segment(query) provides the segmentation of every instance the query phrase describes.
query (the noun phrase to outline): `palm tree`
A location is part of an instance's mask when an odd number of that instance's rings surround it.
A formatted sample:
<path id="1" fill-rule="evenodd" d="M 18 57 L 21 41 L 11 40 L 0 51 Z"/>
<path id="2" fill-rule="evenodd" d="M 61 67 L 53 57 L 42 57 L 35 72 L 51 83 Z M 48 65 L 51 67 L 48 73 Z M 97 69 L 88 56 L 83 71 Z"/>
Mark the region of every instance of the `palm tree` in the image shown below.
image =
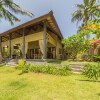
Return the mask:
<path id="1" fill-rule="evenodd" d="M 23 9 L 18 5 L 13 2 L 13 0 L 0 0 L 0 19 L 4 18 L 10 22 L 12 25 L 14 22 L 15 21 L 21 21 L 13 14 L 18 14 L 27 15 L 31 17 L 32 17 L 33 14 Z"/>
<path id="2" fill-rule="evenodd" d="M 100 18 L 100 6 L 98 3 L 97 5 L 97 0 L 83 0 L 84 2 L 84 4 L 78 4 L 76 5 L 77 9 L 72 15 L 72 22 L 76 21 L 80 22 L 78 21 L 83 21 L 82 27 L 84 25 L 87 25 L 87 21 L 90 19 L 93 19 Z"/>

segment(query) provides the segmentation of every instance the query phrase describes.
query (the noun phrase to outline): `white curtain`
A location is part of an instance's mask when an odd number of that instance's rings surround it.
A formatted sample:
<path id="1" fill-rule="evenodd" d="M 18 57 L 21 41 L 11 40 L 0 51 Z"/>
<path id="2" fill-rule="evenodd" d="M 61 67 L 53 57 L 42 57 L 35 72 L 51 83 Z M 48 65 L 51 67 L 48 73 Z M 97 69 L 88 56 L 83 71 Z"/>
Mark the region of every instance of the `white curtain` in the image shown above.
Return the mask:
<path id="1" fill-rule="evenodd" d="M 26 42 L 25 45 L 25 54 L 27 54 L 28 46 L 28 42 Z"/>
<path id="2" fill-rule="evenodd" d="M 42 54 L 44 54 L 43 49 L 44 51 L 44 42 L 43 44 L 44 41 L 43 40 L 39 40 L 39 46 Z"/>

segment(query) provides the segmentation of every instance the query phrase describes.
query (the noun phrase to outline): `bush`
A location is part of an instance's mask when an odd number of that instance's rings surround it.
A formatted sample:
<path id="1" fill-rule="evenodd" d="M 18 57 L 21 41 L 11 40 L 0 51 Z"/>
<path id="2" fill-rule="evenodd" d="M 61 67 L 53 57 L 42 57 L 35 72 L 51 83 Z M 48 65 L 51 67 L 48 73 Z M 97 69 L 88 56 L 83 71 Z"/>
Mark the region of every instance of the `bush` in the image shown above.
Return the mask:
<path id="1" fill-rule="evenodd" d="M 57 67 L 56 65 L 48 65 L 50 64 L 44 65 L 38 65 L 40 64 L 36 65 L 37 64 L 33 65 L 29 65 L 31 64 L 27 65 L 29 64 L 25 65 L 22 67 L 23 73 L 25 71 L 26 72 L 31 71 L 29 72 L 42 73 L 46 73 L 56 75 L 65 75 L 65 76 L 70 74 L 71 72 L 71 70 L 69 66 L 61 66 Z"/>
<path id="2" fill-rule="evenodd" d="M 84 75 L 86 75 L 88 78 L 98 80 L 98 79 L 100 76 L 100 63 L 94 65 L 90 64 L 87 64 L 84 66 L 82 71 Z"/>
<path id="3" fill-rule="evenodd" d="M 29 65 L 25 64 L 22 68 L 22 73 L 28 73 L 29 71 L 29 67 L 28 69 Z"/>
<path id="4" fill-rule="evenodd" d="M 16 65 L 16 69 L 21 69 L 22 71 L 22 73 L 27 73 L 28 71 L 28 66 L 24 60 L 22 59 L 20 59 L 17 66 Z"/>
<path id="5" fill-rule="evenodd" d="M 20 59 L 18 64 L 21 66 L 24 66 L 25 65 L 25 61 L 22 59 Z"/>
<path id="6" fill-rule="evenodd" d="M 100 56 L 99 55 L 95 55 L 94 57 L 93 55 L 93 59 L 96 63 L 97 62 L 99 61 L 100 63 Z"/>
<path id="7" fill-rule="evenodd" d="M 57 74 L 66 76 L 66 75 L 70 74 L 71 68 L 70 70 L 69 66 L 62 66 L 64 67 L 60 67 L 57 72 Z"/>
<path id="8" fill-rule="evenodd" d="M 82 57 L 82 60 L 87 61 L 93 61 L 93 55 L 89 55 L 86 54 L 82 55 L 81 59 Z"/>
<path id="9" fill-rule="evenodd" d="M 81 59 L 82 57 L 82 60 L 87 61 L 91 61 L 100 62 L 100 56 L 98 55 L 88 55 L 84 54 L 86 55 L 82 55 Z"/>

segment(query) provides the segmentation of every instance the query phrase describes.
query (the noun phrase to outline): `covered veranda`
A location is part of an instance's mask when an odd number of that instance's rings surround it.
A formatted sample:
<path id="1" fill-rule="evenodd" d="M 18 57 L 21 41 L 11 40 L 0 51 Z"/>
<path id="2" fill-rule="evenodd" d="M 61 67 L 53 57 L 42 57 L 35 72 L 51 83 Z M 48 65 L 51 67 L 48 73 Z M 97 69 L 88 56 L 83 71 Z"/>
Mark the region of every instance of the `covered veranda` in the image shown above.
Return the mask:
<path id="1" fill-rule="evenodd" d="M 58 42 L 57 39 L 60 41 L 63 37 L 62 36 L 55 20 L 51 11 L 50 13 L 49 13 L 45 15 L 35 19 L 31 21 L 21 25 L 17 27 L 7 31 L 1 34 L 0 35 L 0 50 L 3 57 L 14 59 L 16 58 L 31 59 L 56 59 L 58 55 L 58 48 L 59 50 L 57 43 Z M 60 48 L 62 49 L 62 47 L 60 44 Z"/>

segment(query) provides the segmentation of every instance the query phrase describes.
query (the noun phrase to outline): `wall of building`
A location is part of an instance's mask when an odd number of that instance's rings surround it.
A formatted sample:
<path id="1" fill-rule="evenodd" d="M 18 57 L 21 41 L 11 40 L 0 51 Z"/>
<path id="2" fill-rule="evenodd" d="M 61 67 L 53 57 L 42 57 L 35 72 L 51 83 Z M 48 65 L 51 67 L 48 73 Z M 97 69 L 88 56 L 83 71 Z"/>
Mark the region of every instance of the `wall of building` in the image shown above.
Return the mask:
<path id="1" fill-rule="evenodd" d="M 39 41 L 31 41 L 33 42 L 29 42 L 28 45 L 28 49 L 40 48 L 39 47 Z"/>
<path id="2" fill-rule="evenodd" d="M 43 32 L 37 32 L 39 33 L 35 33 L 30 35 L 25 36 L 25 42 L 28 43 L 26 42 L 36 41 L 42 39 L 43 39 Z M 22 44 L 23 37 L 21 37 L 11 40 L 12 46 L 16 44 Z M 2 42 L 2 47 L 7 46 L 5 45 L 9 45 L 9 41 L 5 41 L 7 42 Z"/>

